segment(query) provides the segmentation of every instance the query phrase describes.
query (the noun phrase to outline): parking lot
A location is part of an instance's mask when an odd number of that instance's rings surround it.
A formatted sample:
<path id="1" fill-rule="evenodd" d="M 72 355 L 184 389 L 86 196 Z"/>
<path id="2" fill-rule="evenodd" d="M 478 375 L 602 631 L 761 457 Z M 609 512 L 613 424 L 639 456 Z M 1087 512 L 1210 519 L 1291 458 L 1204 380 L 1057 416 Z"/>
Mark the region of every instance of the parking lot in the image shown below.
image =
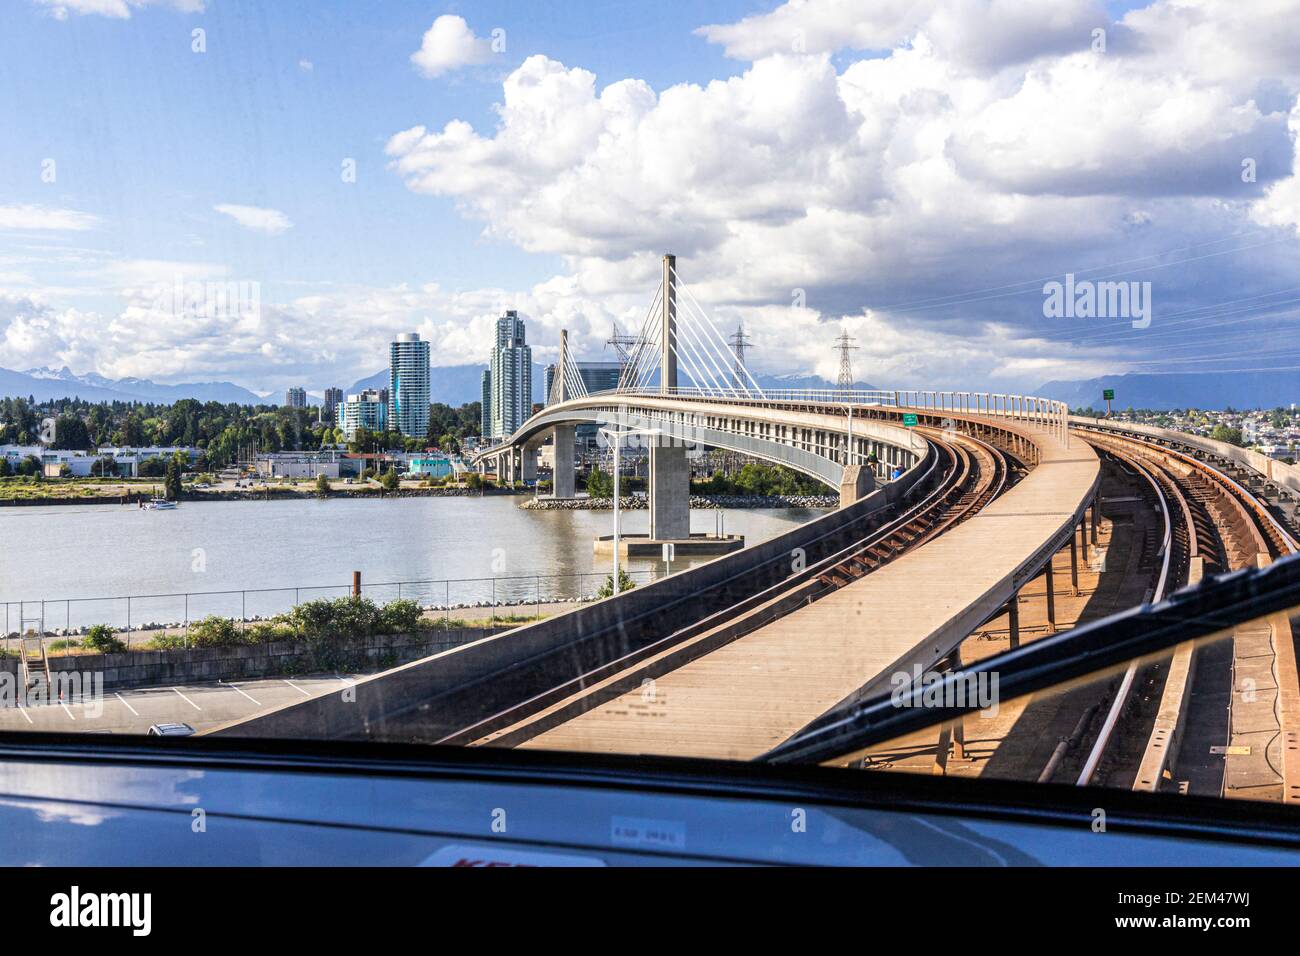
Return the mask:
<path id="1" fill-rule="evenodd" d="M 144 688 L 104 692 L 101 698 L 23 705 L 0 706 L 0 731 L 84 732 L 91 733 L 144 734 L 151 725 L 161 723 L 185 723 L 199 731 L 233 720 L 247 718 L 285 704 L 343 690 L 357 679 L 357 675 L 330 674 L 314 676 Z"/>

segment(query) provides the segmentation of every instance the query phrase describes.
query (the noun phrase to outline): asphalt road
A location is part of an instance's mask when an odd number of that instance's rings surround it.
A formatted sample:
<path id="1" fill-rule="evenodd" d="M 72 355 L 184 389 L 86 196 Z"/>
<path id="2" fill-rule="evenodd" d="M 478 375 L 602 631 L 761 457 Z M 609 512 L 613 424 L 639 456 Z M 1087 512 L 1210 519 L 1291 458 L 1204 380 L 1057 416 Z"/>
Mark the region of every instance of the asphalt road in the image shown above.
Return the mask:
<path id="1" fill-rule="evenodd" d="M 317 675 L 309 677 L 275 678 L 225 683 L 168 686 L 104 692 L 98 700 L 87 691 L 84 699 L 22 706 L 11 703 L 0 707 L 0 731 L 27 731 L 144 734 L 152 724 L 169 722 L 186 723 L 198 731 L 235 719 L 246 718 L 284 704 L 344 690 L 357 675 Z"/>

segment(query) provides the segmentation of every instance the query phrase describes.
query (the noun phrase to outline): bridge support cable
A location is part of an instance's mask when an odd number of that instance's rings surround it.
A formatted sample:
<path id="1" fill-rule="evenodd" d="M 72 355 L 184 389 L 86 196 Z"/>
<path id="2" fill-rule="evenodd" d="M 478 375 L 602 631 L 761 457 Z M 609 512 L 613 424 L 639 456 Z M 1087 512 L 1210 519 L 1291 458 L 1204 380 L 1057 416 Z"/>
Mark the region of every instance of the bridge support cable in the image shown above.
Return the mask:
<path id="1" fill-rule="evenodd" d="M 683 282 L 673 268 L 672 274 L 675 285 L 687 294 L 683 301 L 696 317 L 706 333 L 706 337 L 720 349 L 719 353 L 724 359 L 724 368 L 728 363 L 726 358 L 732 354 L 725 339 L 711 320 L 687 284 Z M 744 397 L 761 399 L 765 398 L 763 390 L 743 363 L 740 367 L 746 381 L 737 381 L 738 392 Z"/>
<path id="2" fill-rule="evenodd" d="M 662 284 L 656 290 L 646 317 L 641 326 L 637 342 L 620 379 L 618 387 L 619 391 L 639 391 L 648 386 L 658 365 L 657 352 L 655 344 L 659 337 L 659 312 L 662 300 Z"/>
<path id="3" fill-rule="evenodd" d="M 627 387 L 635 390 L 646 386 L 653 376 L 653 371 L 656 366 L 655 355 L 655 341 L 658 337 L 659 316 L 662 300 L 662 285 L 656 289 L 646 317 L 639 333 L 639 341 L 629 365 L 628 373 L 620 384 L 620 388 Z"/>
<path id="4" fill-rule="evenodd" d="M 672 348 L 679 360 L 688 365 L 688 373 L 697 387 L 711 395 L 723 396 L 729 392 L 726 374 L 719 365 L 715 357 L 701 340 L 701 334 L 694 326 L 688 313 L 684 314 L 679 313 L 675 339 L 683 348 Z M 691 372 L 691 367 L 697 371 Z"/>

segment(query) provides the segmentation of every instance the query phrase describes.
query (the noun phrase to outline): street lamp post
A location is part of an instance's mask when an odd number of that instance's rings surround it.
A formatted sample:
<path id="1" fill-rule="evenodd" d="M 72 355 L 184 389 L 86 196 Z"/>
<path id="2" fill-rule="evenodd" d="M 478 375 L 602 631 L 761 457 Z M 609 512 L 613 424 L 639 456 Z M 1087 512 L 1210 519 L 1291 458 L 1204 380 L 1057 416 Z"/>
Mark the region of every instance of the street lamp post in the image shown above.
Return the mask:
<path id="1" fill-rule="evenodd" d="M 614 525 L 612 542 L 613 552 L 612 596 L 616 596 L 620 593 L 619 566 L 620 533 L 620 450 L 622 438 L 633 434 L 644 435 L 657 435 L 659 430 L 632 428 L 620 431 L 615 429 L 601 428 L 599 432 L 613 440 L 613 519 Z"/>

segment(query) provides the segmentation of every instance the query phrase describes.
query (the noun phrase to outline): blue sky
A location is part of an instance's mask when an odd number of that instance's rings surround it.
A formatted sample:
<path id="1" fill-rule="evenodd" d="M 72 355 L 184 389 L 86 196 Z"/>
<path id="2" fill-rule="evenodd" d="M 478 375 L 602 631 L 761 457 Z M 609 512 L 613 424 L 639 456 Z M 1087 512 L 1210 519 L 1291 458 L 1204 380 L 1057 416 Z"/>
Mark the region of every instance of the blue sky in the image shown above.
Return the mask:
<path id="1" fill-rule="evenodd" d="M 551 359 L 563 328 L 580 356 L 599 358 L 612 323 L 635 328 L 653 293 L 659 254 L 677 252 L 682 273 L 725 334 L 744 320 L 758 372 L 835 374 L 834 340 L 843 330 L 859 337 L 861 377 L 879 384 L 1030 389 L 1043 381 L 1126 371 L 1216 371 L 1300 366 L 1294 335 L 1299 289 L 1300 0 L 1261 0 L 1249 9 L 1229 0 L 875 0 L 667 2 L 248 2 L 244 0 L 6 0 L 0 65 L 0 367 L 45 366 L 166 381 L 228 379 L 262 391 L 348 384 L 382 366 L 386 341 L 411 328 L 432 339 L 435 364 L 482 362 L 495 315 L 519 308 L 540 361 Z M 1154 324 L 1051 318 L 1044 311 L 1043 282 L 1069 274 L 1152 282 Z M 182 279 L 259 283 L 257 316 L 158 315 L 155 286 Z M 203 29 L 207 52 L 192 52 L 193 30 Z M 340 177 L 344 160 L 356 160 L 356 182 Z M 488 50 L 495 30 L 504 31 L 504 50 Z"/>
<path id="2" fill-rule="evenodd" d="M 0 32 L 0 85 L 13 95 L 0 150 L 0 191 L 9 201 L 76 207 L 112 223 L 94 237 L 96 246 L 127 259 L 194 258 L 227 262 L 234 274 L 261 278 L 269 295 L 280 294 L 279 282 L 442 283 L 451 287 L 516 286 L 542 280 L 559 268 L 554 257 L 526 255 L 507 243 L 482 240 L 482 225 L 457 216 L 452 201 L 433 198 L 413 204 L 401 181 L 385 172 L 384 143 L 393 132 L 418 122 L 437 127 L 456 117 L 490 126 L 501 78 L 531 52 L 585 65 L 605 82 L 637 75 L 658 86 L 735 74 L 743 67 L 688 31 L 699 23 L 736 18 L 760 6 L 742 2 L 673 4 L 544 2 L 451 4 L 218 0 L 199 16 L 164 8 L 141 8 L 128 20 L 73 15 L 63 22 L 24 0 L 10 0 L 17 27 Z M 507 51 L 500 61 L 436 83 L 421 77 L 408 60 L 435 14 L 466 13 L 470 26 L 484 33 L 501 24 L 506 29 Z M 292 241 L 251 234 L 212 210 L 222 202 L 277 208 L 295 223 Z M 357 183 L 341 183 L 340 164 L 349 156 L 357 161 Z M 41 182 L 41 163 L 48 157 L 58 161 L 56 185 Z M 191 30 L 206 29 L 207 54 L 191 52 Z"/>

